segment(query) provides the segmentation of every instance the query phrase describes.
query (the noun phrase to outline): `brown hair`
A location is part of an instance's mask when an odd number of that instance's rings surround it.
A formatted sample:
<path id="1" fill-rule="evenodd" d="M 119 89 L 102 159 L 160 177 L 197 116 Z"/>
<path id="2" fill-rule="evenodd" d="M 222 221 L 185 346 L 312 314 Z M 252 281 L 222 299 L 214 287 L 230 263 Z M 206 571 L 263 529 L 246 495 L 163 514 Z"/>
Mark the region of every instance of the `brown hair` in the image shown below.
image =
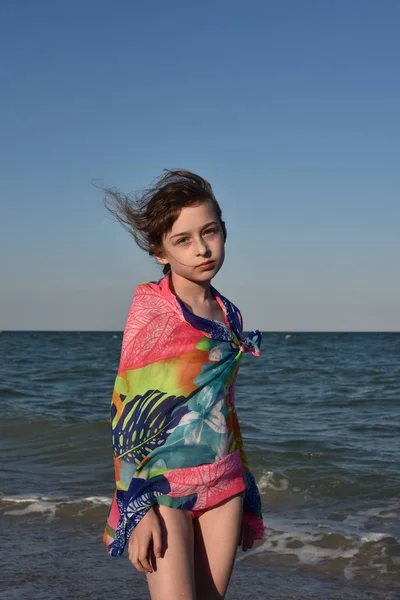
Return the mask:
<path id="1" fill-rule="evenodd" d="M 165 173 L 156 180 L 151 187 L 140 193 L 126 195 L 113 188 L 105 188 L 106 195 L 104 201 L 106 207 L 113 215 L 134 238 L 139 247 L 152 256 L 162 249 L 163 236 L 171 230 L 174 223 L 179 216 L 182 208 L 196 205 L 203 202 L 210 202 L 219 220 L 226 240 L 227 234 L 225 223 L 222 219 L 222 211 L 215 197 L 210 183 L 201 177 L 189 171 L 183 170 L 165 170 Z M 163 269 L 163 273 L 168 273 L 171 265 L 167 264 Z"/>

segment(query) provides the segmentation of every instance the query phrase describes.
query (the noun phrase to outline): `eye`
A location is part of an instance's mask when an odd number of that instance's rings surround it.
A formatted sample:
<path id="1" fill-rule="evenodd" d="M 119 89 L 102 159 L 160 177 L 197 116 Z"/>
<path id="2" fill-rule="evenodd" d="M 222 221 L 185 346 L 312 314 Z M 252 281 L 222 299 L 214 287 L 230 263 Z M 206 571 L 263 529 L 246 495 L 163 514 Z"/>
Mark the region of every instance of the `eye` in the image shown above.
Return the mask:
<path id="1" fill-rule="evenodd" d="M 214 227 L 213 228 L 209 228 L 204 231 L 203 234 L 204 235 L 212 235 L 218 233 L 218 229 Z"/>
<path id="2" fill-rule="evenodd" d="M 177 240 L 176 245 L 178 245 L 186 243 L 189 239 L 188 237 L 183 237 Z"/>

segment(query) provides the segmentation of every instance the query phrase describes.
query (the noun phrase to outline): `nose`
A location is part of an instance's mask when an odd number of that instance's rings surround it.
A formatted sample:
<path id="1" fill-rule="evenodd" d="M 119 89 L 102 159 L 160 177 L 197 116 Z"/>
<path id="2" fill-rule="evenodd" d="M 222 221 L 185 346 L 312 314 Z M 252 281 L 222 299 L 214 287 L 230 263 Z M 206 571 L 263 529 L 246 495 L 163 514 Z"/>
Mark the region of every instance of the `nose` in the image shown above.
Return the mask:
<path id="1" fill-rule="evenodd" d="M 203 256 L 207 258 L 211 256 L 211 252 L 209 248 L 203 238 L 199 238 L 196 243 L 196 254 L 199 256 Z"/>

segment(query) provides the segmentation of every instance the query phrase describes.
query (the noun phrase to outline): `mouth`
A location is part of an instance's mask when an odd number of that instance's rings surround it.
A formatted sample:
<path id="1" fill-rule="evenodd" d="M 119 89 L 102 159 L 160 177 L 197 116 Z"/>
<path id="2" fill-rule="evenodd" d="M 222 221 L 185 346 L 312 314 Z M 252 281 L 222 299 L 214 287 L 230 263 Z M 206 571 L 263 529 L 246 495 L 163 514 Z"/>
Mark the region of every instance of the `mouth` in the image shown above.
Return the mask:
<path id="1" fill-rule="evenodd" d="M 215 263 L 215 261 L 208 261 L 203 263 L 199 265 L 198 264 L 198 268 L 204 270 L 211 269 L 214 267 Z"/>

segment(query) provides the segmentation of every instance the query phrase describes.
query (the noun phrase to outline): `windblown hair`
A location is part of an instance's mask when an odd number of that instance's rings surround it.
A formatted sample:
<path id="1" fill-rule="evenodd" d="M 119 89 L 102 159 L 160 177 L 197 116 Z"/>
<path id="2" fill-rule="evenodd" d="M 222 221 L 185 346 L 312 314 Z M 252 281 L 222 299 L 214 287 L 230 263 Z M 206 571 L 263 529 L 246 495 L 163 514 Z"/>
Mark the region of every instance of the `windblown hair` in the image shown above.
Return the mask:
<path id="1" fill-rule="evenodd" d="M 139 193 L 126 195 L 113 188 L 104 188 L 106 195 L 104 201 L 106 207 L 112 214 L 134 238 L 138 246 L 152 256 L 162 251 L 164 235 L 168 233 L 184 207 L 194 206 L 204 202 L 210 202 L 216 213 L 221 225 L 225 240 L 227 235 L 225 223 L 222 219 L 222 211 L 215 197 L 210 183 L 201 177 L 189 171 L 183 170 L 165 170 L 165 173 L 156 180 L 151 187 Z M 170 265 L 166 264 L 163 269 L 164 274 L 170 272 Z"/>

